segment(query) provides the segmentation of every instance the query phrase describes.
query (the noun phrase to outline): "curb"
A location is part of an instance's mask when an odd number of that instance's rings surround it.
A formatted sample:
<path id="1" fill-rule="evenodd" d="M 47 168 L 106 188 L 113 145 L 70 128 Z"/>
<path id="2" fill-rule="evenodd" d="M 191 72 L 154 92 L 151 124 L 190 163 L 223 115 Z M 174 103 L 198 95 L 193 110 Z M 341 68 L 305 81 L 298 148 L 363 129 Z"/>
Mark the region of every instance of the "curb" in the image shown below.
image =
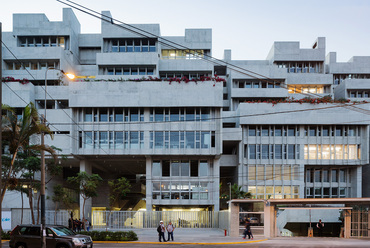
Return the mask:
<path id="1" fill-rule="evenodd" d="M 266 241 L 269 239 L 264 239 L 260 240 L 247 241 L 235 242 L 227 242 L 213 243 L 209 243 L 191 242 L 149 242 L 131 241 L 94 241 L 94 243 L 118 243 L 122 244 L 126 243 L 137 244 L 158 244 L 160 243 L 166 245 L 175 244 L 194 245 L 222 245 L 239 244 L 256 243 L 264 241 Z"/>

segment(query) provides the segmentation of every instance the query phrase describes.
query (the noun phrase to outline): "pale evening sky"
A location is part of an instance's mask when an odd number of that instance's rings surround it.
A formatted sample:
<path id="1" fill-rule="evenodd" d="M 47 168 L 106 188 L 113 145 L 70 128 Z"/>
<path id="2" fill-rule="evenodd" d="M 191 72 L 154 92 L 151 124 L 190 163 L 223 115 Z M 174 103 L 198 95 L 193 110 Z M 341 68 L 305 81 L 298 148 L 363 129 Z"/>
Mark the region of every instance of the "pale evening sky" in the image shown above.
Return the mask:
<path id="1" fill-rule="evenodd" d="M 154 23 L 160 24 L 161 35 L 168 36 L 183 36 L 185 28 L 212 28 L 213 42 L 213 57 L 222 58 L 224 49 L 232 49 L 232 59 L 258 60 L 265 59 L 274 41 L 301 41 L 301 48 L 310 48 L 317 37 L 322 36 L 326 37 L 326 52 L 337 52 L 337 58 L 339 62 L 346 62 L 353 56 L 370 56 L 370 0 L 311 0 L 307 1 L 287 0 L 228 0 L 160 0 L 156 1 L 150 0 L 75 0 L 73 1 L 100 12 L 104 10 L 110 10 L 114 18 L 129 24 Z M 12 31 L 12 13 L 45 13 L 50 21 L 62 21 L 62 8 L 68 7 L 55 0 L 17 0 L 7 1 L 3 0 L 0 5 L 0 19 L 4 31 Z M 75 10 L 74 11 L 80 22 L 82 33 L 100 33 L 100 20 Z"/>

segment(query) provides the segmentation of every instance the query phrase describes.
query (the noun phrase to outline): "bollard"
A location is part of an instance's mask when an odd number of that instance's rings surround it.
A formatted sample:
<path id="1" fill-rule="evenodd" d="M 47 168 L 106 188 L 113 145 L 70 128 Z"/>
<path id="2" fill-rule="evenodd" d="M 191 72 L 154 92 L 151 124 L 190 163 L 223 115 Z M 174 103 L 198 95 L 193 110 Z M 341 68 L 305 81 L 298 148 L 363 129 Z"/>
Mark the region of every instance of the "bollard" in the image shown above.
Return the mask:
<path id="1" fill-rule="evenodd" d="M 224 229 L 225 235 L 226 237 L 227 235 L 227 229 Z"/>

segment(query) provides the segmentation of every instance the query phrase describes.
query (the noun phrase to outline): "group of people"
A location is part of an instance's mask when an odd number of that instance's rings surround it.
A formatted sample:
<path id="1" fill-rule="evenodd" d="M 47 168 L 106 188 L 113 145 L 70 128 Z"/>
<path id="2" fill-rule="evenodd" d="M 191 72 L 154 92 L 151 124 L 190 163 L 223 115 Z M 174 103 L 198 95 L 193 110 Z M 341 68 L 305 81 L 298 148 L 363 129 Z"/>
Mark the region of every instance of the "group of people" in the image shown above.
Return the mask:
<path id="1" fill-rule="evenodd" d="M 167 226 L 165 226 L 163 221 L 160 221 L 160 223 L 158 227 L 157 226 L 157 230 L 159 237 L 159 242 L 162 242 L 162 238 L 164 243 L 165 242 L 170 241 L 170 237 L 173 242 L 174 240 L 173 233 L 175 228 L 170 220 Z M 168 235 L 168 239 L 166 241 L 165 237 L 165 233 L 167 230 Z"/>
<path id="2" fill-rule="evenodd" d="M 68 227 L 75 232 L 81 232 L 81 230 L 84 230 L 89 231 L 91 225 L 89 221 L 90 220 L 84 219 L 82 222 L 81 219 L 76 219 L 70 218 L 68 222 Z"/>

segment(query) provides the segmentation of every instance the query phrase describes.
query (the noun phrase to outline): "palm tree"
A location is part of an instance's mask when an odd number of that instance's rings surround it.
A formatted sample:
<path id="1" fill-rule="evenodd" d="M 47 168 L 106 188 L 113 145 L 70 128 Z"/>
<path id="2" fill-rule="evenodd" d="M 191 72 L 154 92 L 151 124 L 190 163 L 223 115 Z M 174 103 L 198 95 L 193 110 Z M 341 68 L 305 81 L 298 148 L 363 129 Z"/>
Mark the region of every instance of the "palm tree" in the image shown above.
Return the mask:
<path id="1" fill-rule="evenodd" d="M 251 198 L 252 196 L 250 192 L 246 192 L 242 190 L 242 186 L 240 186 L 237 184 L 233 184 L 231 187 L 231 199 L 242 199 Z"/>
<path id="2" fill-rule="evenodd" d="M 3 201 L 9 182 L 11 178 L 14 167 L 15 160 L 19 151 L 24 151 L 28 150 L 33 151 L 39 151 L 43 150 L 49 152 L 53 156 L 56 162 L 57 155 L 54 150 L 50 147 L 46 145 L 40 145 L 38 144 L 34 145 L 30 145 L 30 137 L 37 134 L 41 134 L 43 132 L 50 135 L 52 138 L 52 134 L 49 128 L 45 124 L 41 123 L 37 110 L 32 102 L 26 106 L 21 120 L 19 121 L 16 114 L 12 111 L 6 111 L 6 113 L 3 117 L 2 128 L 2 134 L 3 140 L 7 143 L 9 147 L 10 158 L 10 165 L 8 169 L 4 174 L 4 183 L 1 190 L 1 202 Z"/>

